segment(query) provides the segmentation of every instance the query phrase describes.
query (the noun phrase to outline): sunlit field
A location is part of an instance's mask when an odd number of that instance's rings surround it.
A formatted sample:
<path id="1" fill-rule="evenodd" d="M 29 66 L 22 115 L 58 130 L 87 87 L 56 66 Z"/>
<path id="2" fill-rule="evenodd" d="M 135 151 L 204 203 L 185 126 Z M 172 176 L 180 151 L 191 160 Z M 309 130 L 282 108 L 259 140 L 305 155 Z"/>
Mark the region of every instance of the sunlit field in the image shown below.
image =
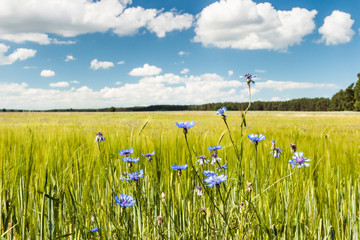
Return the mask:
<path id="1" fill-rule="evenodd" d="M 241 128 L 242 119 L 241 112 L 225 112 L 228 129 L 222 117 L 214 112 L 152 112 L 150 113 L 5 113 L 0 115 L 0 203 L 0 239 L 262 239 L 358 239 L 360 234 L 359 141 L 360 113 L 248 112 L 245 125 Z M 295 142 L 297 152 L 311 160 L 293 168 L 289 162 L 294 155 L 289 146 Z M 135 151 L 128 156 L 140 160 L 131 166 L 123 161 L 126 155 L 120 155 L 119 151 L 131 148 Z M 195 125 L 187 130 L 187 134 L 174 123 L 180 121 L 194 121 Z M 249 134 L 262 134 L 267 138 L 256 143 L 247 138 Z M 143 169 L 143 177 L 130 181 L 130 174 Z M 203 170 L 211 170 L 218 175 L 211 179 L 203 174 Z M 275 140 L 275 147 L 283 150 L 275 158 L 271 140 Z M 94 142 L 98 132 L 102 132 L 105 141 Z M 184 170 L 172 170 L 171 165 L 186 165 Z M 123 194 L 129 195 L 127 206 L 121 201 Z M 198 161 L 202 155 L 207 158 L 202 166 Z M 217 152 L 207 150 L 211 146 L 219 146 Z M 151 160 L 141 155 L 154 152 Z M 210 186 L 209 182 L 217 176 L 219 181 Z"/>

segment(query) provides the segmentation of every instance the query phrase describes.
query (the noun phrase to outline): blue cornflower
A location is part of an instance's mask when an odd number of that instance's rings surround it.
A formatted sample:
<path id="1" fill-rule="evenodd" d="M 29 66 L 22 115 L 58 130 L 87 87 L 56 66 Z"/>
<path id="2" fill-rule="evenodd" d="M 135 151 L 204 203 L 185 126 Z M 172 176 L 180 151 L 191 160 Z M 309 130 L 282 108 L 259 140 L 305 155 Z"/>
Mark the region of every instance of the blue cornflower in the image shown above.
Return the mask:
<path id="1" fill-rule="evenodd" d="M 245 74 L 244 78 L 245 77 L 247 81 L 247 83 L 250 87 L 250 83 L 256 84 L 255 83 L 252 79 L 253 77 L 257 77 L 256 76 L 252 76 L 252 74 L 248 73 L 249 74 Z"/>
<path id="2" fill-rule="evenodd" d="M 277 148 L 275 144 L 275 140 L 272 140 L 272 148 L 271 146 L 272 152 L 271 150 L 270 154 L 273 154 L 275 158 L 279 158 L 283 150 L 279 148 Z"/>
<path id="3" fill-rule="evenodd" d="M 120 195 L 116 196 L 115 197 L 116 204 L 117 204 L 124 208 L 133 206 L 135 204 L 135 200 L 134 197 L 133 197 L 129 195 L 123 194 L 118 194 Z"/>
<path id="4" fill-rule="evenodd" d="M 217 145 L 219 146 L 209 146 L 208 149 L 210 151 L 216 151 L 222 148 L 222 145 Z"/>
<path id="5" fill-rule="evenodd" d="M 216 187 L 220 187 L 219 186 L 220 183 L 225 181 L 226 179 L 227 181 L 227 176 L 225 175 L 220 175 L 216 176 L 213 176 L 209 177 L 204 180 L 208 185 L 205 186 L 211 187 L 215 185 Z"/>
<path id="6" fill-rule="evenodd" d="M 248 137 L 251 141 L 255 143 L 255 145 L 259 144 L 257 143 L 265 139 L 265 136 L 262 134 L 259 135 L 259 136 L 256 134 L 249 134 Z"/>
<path id="7" fill-rule="evenodd" d="M 187 134 L 189 128 L 193 127 L 195 124 L 195 122 L 194 121 L 186 122 L 180 121 L 179 123 L 175 122 L 176 126 L 179 128 L 183 128 L 184 135 L 185 134 Z"/>
<path id="8" fill-rule="evenodd" d="M 139 158 L 135 158 L 126 157 L 122 158 L 123 162 L 130 164 L 129 165 L 129 167 L 131 167 L 133 163 L 137 163 L 139 160 Z"/>
<path id="9" fill-rule="evenodd" d="M 187 164 L 183 165 L 173 165 L 172 164 L 171 169 L 176 170 L 177 170 L 179 175 L 181 175 L 181 172 L 182 170 L 186 170 L 188 166 Z"/>
<path id="10" fill-rule="evenodd" d="M 297 164 L 297 168 L 300 168 L 304 166 L 308 167 L 311 165 L 307 162 L 310 162 L 310 158 L 306 157 L 303 157 L 303 152 L 295 152 L 294 157 L 293 155 L 292 160 L 289 160 L 291 167 L 295 167 Z"/>
<path id="11" fill-rule="evenodd" d="M 139 172 L 135 171 L 136 172 L 130 173 L 128 174 L 128 178 L 123 178 L 123 180 L 129 181 L 133 181 L 133 180 L 137 182 L 140 179 L 138 178 L 143 178 L 144 176 L 142 168 Z"/>
<path id="12" fill-rule="evenodd" d="M 209 163 L 209 160 L 204 156 L 199 156 L 199 160 L 196 162 L 199 162 L 200 165 L 204 165 L 205 163 Z"/>
<path id="13" fill-rule="evenodd" d="M 93 232 L 97 232 L 101 229 L 98 227 L 92 229 L 89 231 Z"/>
<path id="14" fill-rule="evenodd" d="M 156 153 L 155 152 L 154 150 L 152 153 L 143 154 L 141 153 L 143 157 L 148 157 L 148 161 L 151 161 L 152 160 L 152 156 Z"/>
<path id="15" fill-rule="evenodd" d="M 96 132 L 96 137 L 95 142 L 98 142 L 105 141 L 105 137 L 103 136 L 102 132 L 98 132 L 97 134 Z"/>
<path id="16" fill-rule="evenodd" d="M 222 165 L 217 168 L 215 169 L 218 170 L 219 170 L 219 173 L 222 169 L 227 170 L 228 169 L 227 165 Z"/>
<path id="17" fill-rule="evenodd" d="M 224 118 L 228 117 L 224 114 L 227 110 L 227 108 L 225 107 L 221 107 L 221 108 L 217 110 L 219 111 L 215 114 L 219 115 L 219 114 Z"/>
<path id="18" fill-rule="evenodd" d="M 203 195 L 202 187 L 201 186 L 197 186 L 195 189 L 197 193 L 198 197 L 199 196 Z"/>
<path id="19" fill-rule="evenodd" d="M 208 171 L 204 170 L 203 173 L 205 176 L 210 177 L 216 176 L 219 174 L 213 171 Z"/>
<path id="20" fill-rule="evenodd" d="M 128 149 L 123 149 L 120 151 L 119 152 L 120 155 L 125 155 L 127 157 L 134 152 L 134 149 L 132 148 Z"/>

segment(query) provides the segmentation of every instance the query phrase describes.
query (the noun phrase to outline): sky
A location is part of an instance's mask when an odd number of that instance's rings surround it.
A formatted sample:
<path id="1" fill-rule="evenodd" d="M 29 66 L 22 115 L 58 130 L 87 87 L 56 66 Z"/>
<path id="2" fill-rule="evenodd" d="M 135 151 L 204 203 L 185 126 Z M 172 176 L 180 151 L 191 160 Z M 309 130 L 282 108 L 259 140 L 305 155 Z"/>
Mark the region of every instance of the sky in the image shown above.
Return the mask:
<path id="1" fill-rule="evenodd" d="M 50 0 L 0 0 L 0 108 L 41 110 L 58 108 L 67 109 L 143 106 L 162 104 L 200 104 L 225 101 L 244 102 L 248 100 L 249 94 L 244 74 L 249 73 L 255 75 L 255 84 L 251 87 L 252 100 L 281 101 L 298 98 L 329 97 L 357 80 L 357 75 L 360 71 L 360 1 L 356 0 L 218 0 Z"/>

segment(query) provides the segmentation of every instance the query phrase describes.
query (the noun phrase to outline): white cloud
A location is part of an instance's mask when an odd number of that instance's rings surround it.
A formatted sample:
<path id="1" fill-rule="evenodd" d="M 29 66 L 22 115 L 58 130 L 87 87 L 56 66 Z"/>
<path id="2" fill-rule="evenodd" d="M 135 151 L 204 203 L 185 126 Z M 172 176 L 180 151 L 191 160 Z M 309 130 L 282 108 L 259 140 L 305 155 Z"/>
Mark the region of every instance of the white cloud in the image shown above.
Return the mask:
<path id="1" fill-rule="evenodd" d="M 51 77 L 55 76 L 55 72 L 51 70 L 42 70 L 40 74 L 40 76 L 45 77 Z"/>
<path id="2" fill-rule="evenodd" d="M 5 54 L 9 49 L 10 47 L 0 43 L 0 65 L 8 65 L 12 64 L 17 61 L 23 61 L 31 57 L 34 57 L 37 51 L 32 49 L 20 48 L 18 48 L 8 56 L 5 56 Z"/>
<path id="3" fill-rule="evenodd" d="M 67 55 L 65 61 L 66 62 L 75 60 L 75 58 L 71 55 Z"/>
<path id="4" fill-rule="evenodd" d="M 280 101 L 282 100 L 278 97 L 272 97 L 270 101 Z"/>
<path id="5" fill-rule="evenodd" d="M 234 74 L 233 70 L 229 70 L 228 73 L 229 78 L 230 77 Z"/>
<path id="6" fill-rule="evenodd" d="M 189 52 L 181 51 L 179 51 L 178 54 L 179 56 L 183 56 L 191 54 Z"/>
<path id="7" fill-rule="evenodd" d="M 118 61 L 117 64 L 120 65 L 125 64 L 125 61 L 121 60 L 123 61 Z"/>
<path id="8" fill-rule="evenodd" d="M 90 69 L 95 70 L 97 70 L 101 68 L 104 69 L 108 69 L 114 66 L 115 65 L 111 62 L 105 61 L 98 61 L 97 59 L 93 59 L 90 64 Z"/>
<path id="9" fill-rule="evenodd" d="M 265 73 L 266 71 L 267 70 L 258 69 L 253 70 L 257 73 Z"/>
<path id="10" fill-rule="evenodd" d="M 252 87 L 255 89 L 261 89 L 268 88 L 280 91 L 292 89 L 311 89 L 316 88 L 320 89 L 327 88 L 334 89 L 338 89 L 339 87 L 338 85 L 330 83 L 323 83 L 303 82 L 284 81 L 280 81 L 266 80 L 268 81 L 260 82 L 256 82 L 256 84 Z"/>
<path id="11" fill-rule="evenodd" d="M 80 82 L 76 80 L 72 80 L 74 81 L 70 81 L 70 83 L 77 84 L 81 83 Z"/>
<path id="12" fill-rule="evenodd" d="M 193 19 L 193 15 L 177 13 L 173 11 L 167 12 L 155 9 L 145 9 L 141 7 L 131 7 L 132 0 L 111 0 L 93 1 L 81 0 L 77 1 L 71 0 L 52 1 L 44 0 L 29 1 L 25 0 L 0 0 L 0 39 L 21 43 L 27 41 L 36 42 L 40 44 L 71 44 L 75 41 L 64 41 L 49 37 L 49 34 L 54 34 L 65 38 L 77 36 L 81 34 L 112 31 L 120 36 L 136 34 L 140 28 L 145 28 L 154 33 L 160 37 L 164 37 L 166 33 L 175 30 L 183 30 L 191 27 Z"/>
<path id="13" fill-rule="evenodd" d="M 120 81 L 115 82 L 116 85 L 121 85 L 123 83 Z"/>
<path id="14" fill-rule="evenodd" d="M 36 69 L 38 67 L 32 66 L 24 66 L 24 69 Z"/>
<path id="15" fill-rule="evenodd" d="M 319 42 L 325 42 L 326 45 L 335 45 L 350 42 L 352 38 L 355 33 L 352 27 L 354 23 L 354 19 L 351 19 L 351 15 L 342 11 L 334 10 L 331 15 L 326 17 L 324 20 L 324 24 L 318 30 L 322 37 Z"/>
<path id="16" fill-rule="evenodd" d="M 61 88 L 68 87 L 70 84 L 68 82 L 64 81 L 60 82 L 52 83 L 49 84 L 50 87 L 56 87 Z"/>
<path id="17" fill-rule="evenodd" d="M 289 11 L 276 10 L 270 3 L 256 3 L 251 0 L 221 0 L 221 1 L 213 3 L 206 7 L 198 14 L 196 24 L 194 41 L 202 43 L 205 46 L 213 46 L 221 48 L 252 49 L 258 49 L 285 50 L 290 46 L 301 43 L 303 37 L 313 32 L 315 27 L 314 18 L 317 13 L 316 10 L 309 11 L 303 8 L 294 8 Z"/>
<path id="18" fill-rule="evenodd" d="M 157 75 L 161 73 L 162 71 L 162 69 L 155 66 L 150 66 L 150 65 L 146 63 L 143 67 L 136 68 L 132 69 L 129 73 L 129 75 L 134 76 L 148 76 Z"/>
<path id="19" fill-rule="evenodd" d="M 184 68 L 183 70 L 182 68 L 181 74 L 185 74 L 189 73 L 190 70 L 188 68 Z"/>

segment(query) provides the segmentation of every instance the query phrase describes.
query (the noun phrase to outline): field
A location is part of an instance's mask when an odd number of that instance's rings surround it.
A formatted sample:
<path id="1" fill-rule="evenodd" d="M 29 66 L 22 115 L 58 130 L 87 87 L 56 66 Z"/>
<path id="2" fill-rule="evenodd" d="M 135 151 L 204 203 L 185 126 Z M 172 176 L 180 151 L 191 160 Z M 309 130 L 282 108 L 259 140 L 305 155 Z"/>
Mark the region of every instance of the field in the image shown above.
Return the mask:
<path id="1" fill-rule="evenodd" d="M 359 239 L 360 232 L 359 139 L 360 115 L 355 113 L 319 113 L 249 112 L 246 118 L 246 127 L 241 128 L 242 117 L 240 112 L 226 112 L 229 131 L 221 117 L 213 112 L 157 112 L 151 113 L 8 113 L 0 114 L 0 203 L 0 239 Z M 206 186 L 204 170 L 214 170 L 224 163 L 228 166 L 219 173 L 227 176 L 226 181 L 211 187 Z M 310 167 L 292 168 L 288 162 L 294 155 L 289 147 L 292 142 L 296 143 L 297 151 L 310 158 Z M 200 165 L 197 161 L 202 154 L 211 161 L 209 146 L 223 145 L 216 154 L 222 159 L 219 163 Z M 114 199 L 120 194 L 134 196 L 135 205 L 121 208 Z M 131 148 L 135 150 L 129 157 L 140 159 L 130 167 L 123 161 L 119 151 Z M 124 181 L 124 172 L 130 173 L 142 169 L 145 176 L 137 181 Z M 185 134 L 176 126 L 175 122 L 193 120 L 196 124 Z M 252 133 L 265 135 L 266 139 L 255 144 L 247 136 Z M 271 153 L 273 140 L 283 151 L 277 159 Z M 170 168 L 174 165 L 188 164 L 188 168 L 179 172 Z M 94 142 L 96 134 L 100 130 L 106 141 Z M 152 161 L 141 155 L 155 151 Z M 195 189 L 202 186 L 202 193 Z"/>

